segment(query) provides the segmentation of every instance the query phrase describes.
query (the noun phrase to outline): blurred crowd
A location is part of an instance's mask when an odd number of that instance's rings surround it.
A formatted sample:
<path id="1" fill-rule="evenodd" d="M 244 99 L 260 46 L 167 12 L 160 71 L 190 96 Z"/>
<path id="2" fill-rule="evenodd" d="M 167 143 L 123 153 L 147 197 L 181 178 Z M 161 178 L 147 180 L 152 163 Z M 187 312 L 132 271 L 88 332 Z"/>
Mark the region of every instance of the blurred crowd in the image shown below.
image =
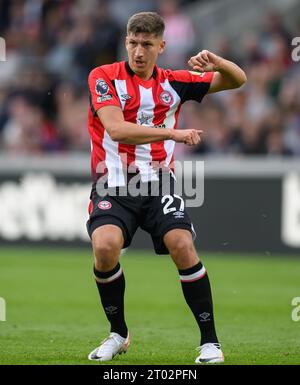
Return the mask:
<path id="1" fill-rule="evenodd" d="M 197 36 L 192 22 L 185 12 L 187 1 L 166 0 L 160 2 L 156 0 L 130 0 L 125 2 L 121 0 L 13 0 L 0 0 L 0 36 L 6 40 L 6 61 L 0 62 L 0 150 L 13 153 L 40 154 L 51 152 L 89 151 L 90 145 L 87 127 L 88 94 L 87 85 L 87 74 L 96 66 L 124 59 L 123 41 L 128 17 L 135 12 L 146 10 L 158 11 L 165 18 L 167 50 L 158 63 L 163 67 L 177 69 L 187 68 L 187 58 L 201 49 L 209 49 Z M 205 98 L 201 106 L 191 101 L 184 106 L 179 124 L 180 128 L 203 128 L 205 140 L 196 149 L 184 148 L 185 153 L 212 154 L 233 154 L 300 155 L 300 62 L 293 62 L 291 54 L 293 36 L 300 36 L 300 27 L 292 30 L 277 13 L 271 12 L 258 30 L 242 35 L 238 55 L 231 42 L 224 37 L 215 53 L 235 62 L 245 70 L 249 81 L 241 89 L 215 94 Z"/>

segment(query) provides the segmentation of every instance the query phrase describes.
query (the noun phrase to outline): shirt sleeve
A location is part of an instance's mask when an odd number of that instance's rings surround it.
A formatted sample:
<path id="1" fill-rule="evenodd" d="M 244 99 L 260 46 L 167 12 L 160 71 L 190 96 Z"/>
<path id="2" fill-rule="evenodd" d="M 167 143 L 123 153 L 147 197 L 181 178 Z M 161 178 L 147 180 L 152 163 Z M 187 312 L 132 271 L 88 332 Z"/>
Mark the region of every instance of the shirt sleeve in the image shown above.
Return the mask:
<path id="1" fill-rule="evenodd" d="M 96 68 L 90 72 L 88 79 L 89 90 L 90 96 L 90 104 L 93 115 L 96 115 L 99 109 L 105 106 L 116 106 L 121 107 L 114 85 L 114 80 L 109 77 L 107 73 L 106 73 L 100 68 Z"/>
<path id="2" fill-rule="evenodd" d="M 211 82 L 213 78 L 214 72 L 199 72 L 184 70 L 180 70 L 176 71 L 172 71 L 170 78 L 169 76 L 171 86 L 172 86 L 181 98 L 181 104 L 189 100 L 194 100 L 200 103 L 209 90 Z"/>

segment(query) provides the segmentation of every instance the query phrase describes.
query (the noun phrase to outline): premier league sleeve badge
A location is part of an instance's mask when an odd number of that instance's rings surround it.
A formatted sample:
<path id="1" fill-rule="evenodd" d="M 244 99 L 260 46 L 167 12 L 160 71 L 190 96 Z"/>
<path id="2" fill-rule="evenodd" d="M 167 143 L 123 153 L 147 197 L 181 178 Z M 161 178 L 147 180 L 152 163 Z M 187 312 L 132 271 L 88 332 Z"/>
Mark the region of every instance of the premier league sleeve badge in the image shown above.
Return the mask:
<path id="1" fill-rule="evenodd" d="M 106 81 L 102 79 L 97 79 L 96 81 L 95 90 L 97 95 L 99 95 L 98 99 L 97 97 L 97 102 L 99 103 L 110 100 L 112 99 L 112 95 L 110 94 L 109 93 L 110 88 Z"/>

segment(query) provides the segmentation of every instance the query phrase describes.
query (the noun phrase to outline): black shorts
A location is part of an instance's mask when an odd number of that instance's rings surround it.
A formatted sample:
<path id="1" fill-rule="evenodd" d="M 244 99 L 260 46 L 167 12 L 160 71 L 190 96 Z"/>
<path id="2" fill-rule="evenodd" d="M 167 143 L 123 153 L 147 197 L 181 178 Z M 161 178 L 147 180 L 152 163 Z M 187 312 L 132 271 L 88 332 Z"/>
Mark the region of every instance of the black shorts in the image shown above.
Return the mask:
<path id="1" fill-rule="evenodd" d="M 151 195 L 143 196 L 143 194 L 134 197 L 129 195 L 123 196 L 117 196 L 110 194 L 99 196 L 96 190 L 96 184 L 93 185 L 90 198 L 90 216 L 86 226 L 90 237 L 95 229 L 103 225 L 112 224 L 120 227 L 123 233 L 124 241 L 123 248 L 127 248 L 131 243 L 133 237 L 138 227 L 140 227 L 151 235 L 156 254 L 170 254 L 163 241 L 164 236 L 170 229 L 185 229 L 191 232 L 194 239 L 196 235 L 193 226 L 185 207 L 184 202 L 182 198 L 175 194 L 174 186 L 175 180 L 170 175 L 170 186 L 166 195 L 162 187 L 162 180 L 160 179 Z M 150 189 L 150 182 L 144 189 Z"/>

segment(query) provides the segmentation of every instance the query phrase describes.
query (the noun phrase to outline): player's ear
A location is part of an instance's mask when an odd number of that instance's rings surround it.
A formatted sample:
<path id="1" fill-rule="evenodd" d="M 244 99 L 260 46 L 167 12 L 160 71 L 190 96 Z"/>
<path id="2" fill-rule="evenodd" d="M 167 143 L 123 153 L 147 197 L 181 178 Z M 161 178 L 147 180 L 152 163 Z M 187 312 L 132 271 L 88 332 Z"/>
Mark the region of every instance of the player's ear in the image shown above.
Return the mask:
<path id="1" fill-rule="evenodd" d="M 128 36 L 126 36 L 124 43 L 126 49 L 127 49 L 128 41 Z"/>
<path id="2" fill-rule="evenodd" d="M 164 52 L 166 44 L 165 40 L 162 40 L 160 43 L 159 50 L 159 54 L 162 54 Z"/>

